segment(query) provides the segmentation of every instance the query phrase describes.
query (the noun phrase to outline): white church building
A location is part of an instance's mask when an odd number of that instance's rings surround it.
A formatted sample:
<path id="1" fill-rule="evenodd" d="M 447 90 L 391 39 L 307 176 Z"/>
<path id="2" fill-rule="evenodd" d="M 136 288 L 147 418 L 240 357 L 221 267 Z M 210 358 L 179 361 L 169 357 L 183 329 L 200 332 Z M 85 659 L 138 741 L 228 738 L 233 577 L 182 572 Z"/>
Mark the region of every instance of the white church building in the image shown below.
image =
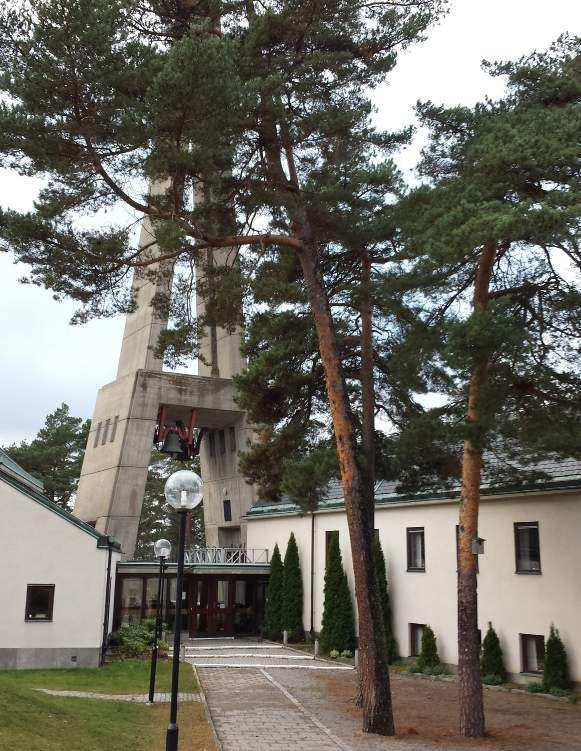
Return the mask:
<path id="1" fill-rule="evenodd" d="M 100 664 L 104 637 L 111 629 L 116 565 L 120 558 L 119 545 L 52 502 L 43 495 L 42 483 L 23 469 L 0 448 L 0 571 L 0 600 L 2 604 L 0 620 L 0 668 L 96 667 Z"/>
<path id="2" fill-rule="evenodd" d="M 490 621 L 501 639 L 506 669 L 516 681 L 540 680 L 545 641 L 552 623 L 558 628 L 568 651 L 572 680 L 581 684 L 581 462 L 543 462 L 538 468 L 552 478 L 541 485 L 483 490 L 478 534 L 484 539 L 484 553 L 478 557 L 479 626 L 482 638 Z M 393 483 L 379 482 L 376 488 L 375 526 L 386 558 L 395 635 L 402 658 L 418 655 L 423 625 L 430 625 L 436 634 L 441 661 L 453 666 L 457 664 L 457 555 L 458 493 L 450 491 L 413 496 L 396 493 Z M 304 602 L 303 619 L 305 630 L 320 631 L 324 604 L 325 555 L 330 536 L 338 533 L 343 561 L 353 593 L 354 589 L 351 549 L 341 487 L 336 484 L 314 514 L 305 513 L 291 503 L 254 505 L 247 514 L 247 543 L 250 548 L 260 545 L 271 550 L 277 543 L 283 556 L 292 530 L 298 543 L 303 580 Z"/>

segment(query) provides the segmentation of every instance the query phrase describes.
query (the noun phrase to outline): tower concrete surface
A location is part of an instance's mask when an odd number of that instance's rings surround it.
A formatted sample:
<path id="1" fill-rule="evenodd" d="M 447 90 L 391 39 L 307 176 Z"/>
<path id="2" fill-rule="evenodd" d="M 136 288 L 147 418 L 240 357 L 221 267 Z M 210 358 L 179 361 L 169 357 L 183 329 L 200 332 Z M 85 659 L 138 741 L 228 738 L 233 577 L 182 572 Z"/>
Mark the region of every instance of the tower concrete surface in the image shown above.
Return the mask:
<path id="1" fill-rule="evenodd" d="M 147 271 L 135 270 L 132 288 L 136 304 L 134 310 L 127 314 L 116 380 L 99 389 L 93 415 L 74 508 L 75 516 L 93 524 L 99 532 L 114 536 L 121 544 L 124 558 L 129 559 L 133 556 L 156 426 L 163 406 L 166 424 L 180 420 L 187 425 L 195 409 L 195 428 L 205 428 L 199 449 L 202 477 L 204 481 L 204 516 L 207 545 L 223 547 L 245 545 L 246 529 L 242 518 L 255 500 L 254 488 L 245 481 L 238 468 L 238 452 L 243 451 L 252 436 L 252 430 L 234 401 L 232 377 L 246 366 L 240 352 L 240 330 L 228 331 L 219 327 L 203 327 L 197 376 L 163 372 L 161 359 L 155 355 L 160 332 L 167 326 L 167 318 L 152 305 L 153 301 L 171 293 L 172 272 L 154 264 Z M 149 219 L 144 217 L 140 237 L 141 257 L 153 260 L 159 253 Z M 229 263 L 228 250 L 213 250 L 196 265 L 197 282 L 201 281 L 205 264 Z M 197 294 L 197 313 L 200 318 L 205 312 L 205 300 Z"/>

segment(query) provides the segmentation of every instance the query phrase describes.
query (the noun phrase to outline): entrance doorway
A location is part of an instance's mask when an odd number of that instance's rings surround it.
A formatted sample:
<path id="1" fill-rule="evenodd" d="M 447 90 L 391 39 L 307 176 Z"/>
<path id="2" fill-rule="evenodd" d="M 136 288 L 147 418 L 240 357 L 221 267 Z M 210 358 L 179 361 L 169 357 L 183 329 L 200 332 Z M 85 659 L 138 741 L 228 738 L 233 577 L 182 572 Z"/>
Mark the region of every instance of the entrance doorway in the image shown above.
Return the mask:
<path id="1" fill-rule="evenodd" d="M 200 637 L 246 635 L 257 634 L 263 619 L 266 579 L 256 577 L 209 575 L 195 575 L 189 578 L 188 596 L 189 602 L 189 618 L 188 629 L 191 637 Z"/>

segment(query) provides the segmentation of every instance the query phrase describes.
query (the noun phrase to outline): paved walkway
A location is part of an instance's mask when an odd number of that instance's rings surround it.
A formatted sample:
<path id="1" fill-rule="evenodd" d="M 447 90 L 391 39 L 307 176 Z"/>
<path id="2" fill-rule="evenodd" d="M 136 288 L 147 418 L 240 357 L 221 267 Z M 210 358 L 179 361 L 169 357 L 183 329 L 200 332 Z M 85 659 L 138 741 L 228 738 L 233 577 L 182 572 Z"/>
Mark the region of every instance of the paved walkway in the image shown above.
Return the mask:
<path id="1" fill-rule="evenodd" d="M 311 673 L 315 671 L 345 671 L 353 668 L 324 660 L 314 660 L 311 655 L 302 655 L 299 651 L 266 642 L 259 643 L 248 640 L 192 640 L 186 644 L 186 660 L 195 666 L 223 751 L 338 751 L 351 751 L 350 747 L 342 742 L 275 678 L 271 671 L 299 673 Z"/>
<path id="2" fill-rule="evenodd" d="M 65 690 L 55 690 L 42 688 L 34 689 L 49 695 L 78 698 L 84 698 L 137 703 L 149 703 L 149 694 L 108 694 L 96 692 L 75 691 Z M 192 693 L 178 693 L 178 702 L 187 702 L 200 701 L 200 694 Z M 154 703 L 169 703 L 172 695 L 168 692 L 154 693 Z"/>

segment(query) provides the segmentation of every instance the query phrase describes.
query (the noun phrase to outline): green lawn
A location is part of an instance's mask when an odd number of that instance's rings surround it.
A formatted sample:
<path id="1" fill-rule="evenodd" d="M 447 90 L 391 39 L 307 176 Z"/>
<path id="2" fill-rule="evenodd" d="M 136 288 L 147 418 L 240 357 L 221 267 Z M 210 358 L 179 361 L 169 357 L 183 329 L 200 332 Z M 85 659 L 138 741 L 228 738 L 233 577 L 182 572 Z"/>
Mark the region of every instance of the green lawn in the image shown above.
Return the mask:
<path id="1" fill-rule="evenodd" d="M 114 661 L 102 668 L 90 669 L 83 668 L 54 670 L 22 670 L 0 671 L 0 691 L 8 687 L 30 687 L 63 690 L 95 691 L 103 693 L 147 693 L 149 688 L 150 661 L 132 660 Z M 169 691 L 171 684 L 171 662 L 162 659 L 157 666 L 156 691 Z M 181 664 L 180 673 L 180 691 L 197 691 L 194 673 L 190 665 Z"/>
<path id="2" fill-rule="evenodd" d="M 149 662 L 128 660 L 111 664 L 101 669 L 0 671 L 0 749 L 24 749 L 32 751 L 114 751 L 119 748 L 134 751 L 162 751 L 169 714 L 169 703 L 159 704 L 154 707 L 123 702 L 50 696 L 34 690 L 39 687 L 61 690 L 83 690 L 107 693 L 146 693 L 148 686 Z M 214 748 L 201 705 L 196 702 L 180 704 L 179 722 L 184 751 Z M 197 691 L 193 671 L 189 665 L 181 665 L 181 690 Z M 161 662 L 159 668 L 157 687 L 161 690 L 169 689 L 171 663 Z"/>

